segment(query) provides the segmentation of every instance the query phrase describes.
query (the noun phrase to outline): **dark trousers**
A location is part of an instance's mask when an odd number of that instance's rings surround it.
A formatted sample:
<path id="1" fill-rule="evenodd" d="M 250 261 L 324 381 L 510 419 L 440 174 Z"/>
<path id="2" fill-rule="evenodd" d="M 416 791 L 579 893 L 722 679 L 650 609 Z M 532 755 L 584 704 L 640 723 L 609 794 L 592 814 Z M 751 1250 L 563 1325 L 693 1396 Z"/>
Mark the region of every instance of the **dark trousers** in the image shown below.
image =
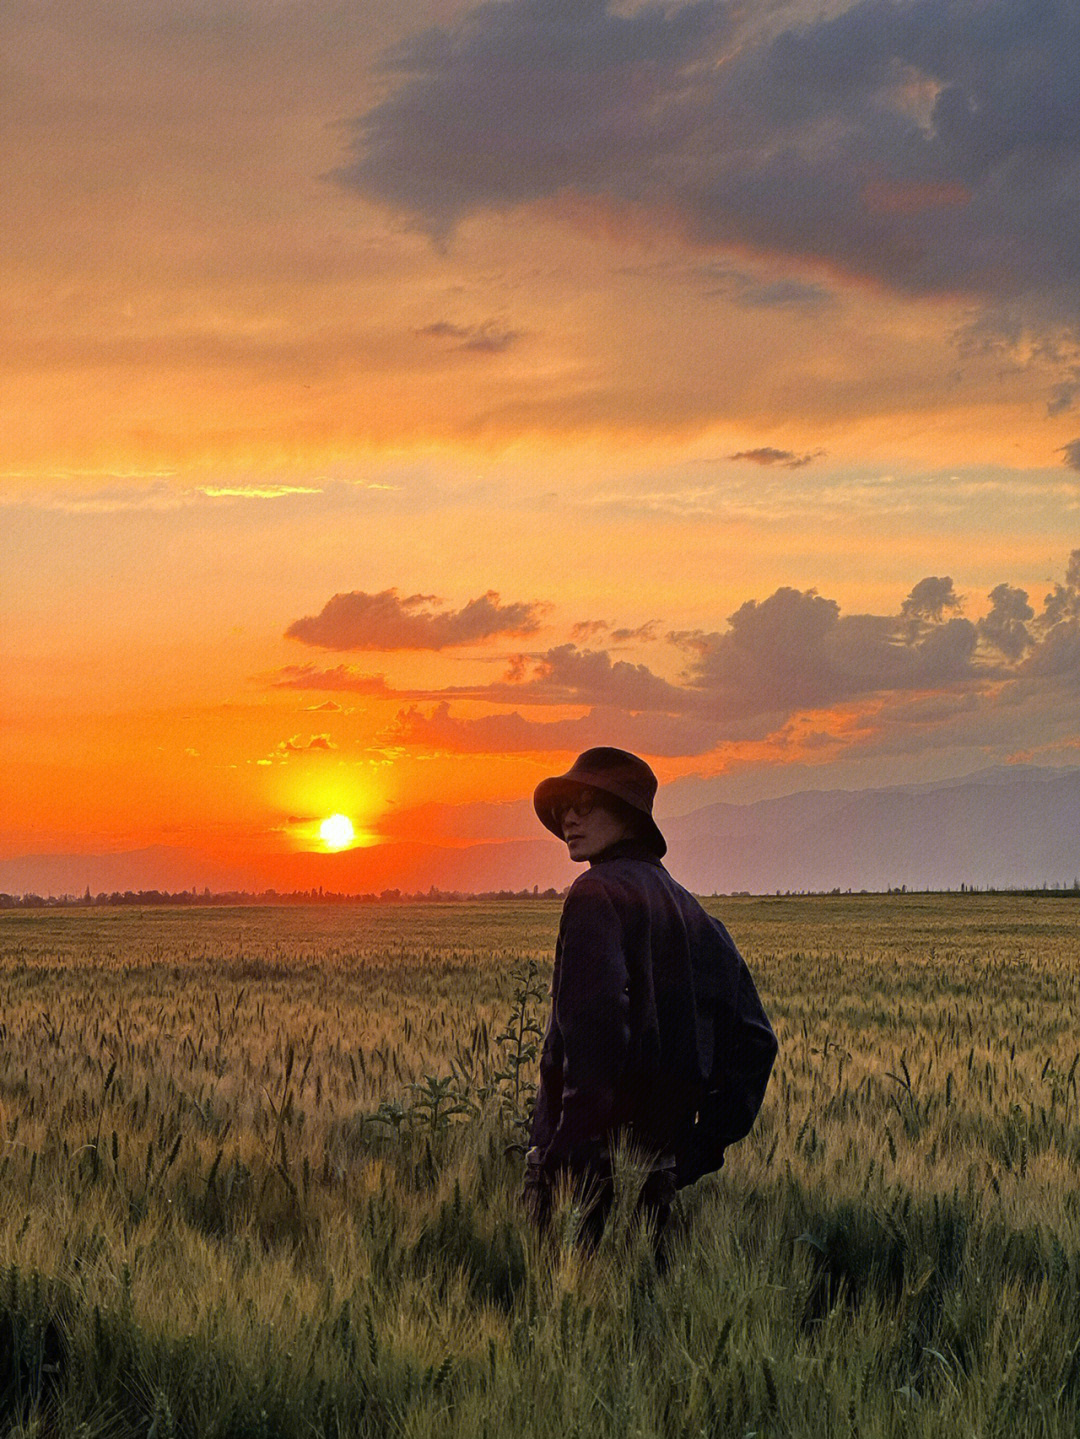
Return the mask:
<path id="1" fill-rule="evenodd" d="M 676 1190 L 674 1170 L 667 1168 L 653 1170 L 646 1176 L 638 1196 L 635 1213 L 643 1217 L 650 1229 L 658 1272 L 663 1273 L 667 1266 L 667 1230 Z M 584 1171 L 574 1178 L 580 1190 L 594 1196 L 582 1219 L 578 1237 L 580 1245 L 591 1253 L 597 1248 L 615 1199 L 615 1186 L 609 1170 Z M 526 1174 L 524 1202 L 531 1217 L 542 1233 L 547 1230 L 550 1220 L 554 1185 L 551 1178 L 540 1170 Z"/>

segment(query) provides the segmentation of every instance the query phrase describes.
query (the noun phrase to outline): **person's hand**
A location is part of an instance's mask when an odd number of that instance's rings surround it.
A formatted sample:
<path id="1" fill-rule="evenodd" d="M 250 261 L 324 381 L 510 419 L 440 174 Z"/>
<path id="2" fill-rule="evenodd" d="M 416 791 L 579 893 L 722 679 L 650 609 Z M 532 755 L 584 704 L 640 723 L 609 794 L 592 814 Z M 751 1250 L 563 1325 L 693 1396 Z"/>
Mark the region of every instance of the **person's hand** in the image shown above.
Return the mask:
<path id="1" fill-rule="evenodd" d="M 543 1167 L 553 1185 L 560 1173 L 568 1173 L 573 1179 L 592 1178 L 605 1179 L 611 1176 L 611 1158 L 607 1136 L 597 1136 L 577 1143 L 565 1151 L 558 1150 L 553 1146 L 549 1147 L 543 1159 Z"/>
<path id="2" fill-rule="evenodd" d="M 550 1216 L 551 1204 L 551 1178 L 547 1170 L 541 1162 L 539 1151 L 534 1148 L 528 1151 L 526 1158 L 526 1166 L 521 1198 L 524 1206 L 532 1221 L 541 1229 L 545 1227 Z"/>

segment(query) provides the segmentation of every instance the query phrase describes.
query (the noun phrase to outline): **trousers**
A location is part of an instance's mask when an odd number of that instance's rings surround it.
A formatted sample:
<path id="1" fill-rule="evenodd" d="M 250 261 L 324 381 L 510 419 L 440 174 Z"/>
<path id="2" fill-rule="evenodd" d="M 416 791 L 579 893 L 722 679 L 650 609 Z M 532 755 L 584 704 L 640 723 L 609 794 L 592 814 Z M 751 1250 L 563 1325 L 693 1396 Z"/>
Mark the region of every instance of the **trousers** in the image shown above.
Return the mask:
<path id="1" fill-rule="evenodd" d="M 668 1262 L 667 1242 L 669 1222 L 676 1191 L 675 1171 L 673 1165 L 664 1165 L 652 1170 L 645 1178 L 636 1200 L 635 1214 L 642 1216 L 649 1228 L 658 1272 L 664 1273 Z M 578 1235 L 578 1242 L 589 1253 L 597 1248 L 615 1200 L 615 1184 L 608 1166 L 602 1165 L 584 1170 L 574 1176 L 579 1188 L 593 1197 L 583 1217 Z M 528 1214 L 542 1234 L 550 1224 L 554 1186 L 553 1178 L 538 1166 L 528 1164 L 522 1197 Z"/>

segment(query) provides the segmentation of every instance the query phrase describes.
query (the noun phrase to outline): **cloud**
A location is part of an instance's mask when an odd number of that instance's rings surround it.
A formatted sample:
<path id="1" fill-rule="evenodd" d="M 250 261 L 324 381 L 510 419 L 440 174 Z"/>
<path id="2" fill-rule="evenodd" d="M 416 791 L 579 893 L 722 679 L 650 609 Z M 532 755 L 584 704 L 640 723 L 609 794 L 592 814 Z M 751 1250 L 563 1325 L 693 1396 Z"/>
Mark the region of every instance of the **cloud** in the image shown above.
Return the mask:
<path id="1" fill-rule="evenodd" d="M 493 321 L 489 320 L 477 325 L 460 325 L 444 320 L 439 320 L 416 330 L 415 334 L 422 338 L 450 342 L 450 347 L 456 350 L 478 353 L 502 353 L 523 337 L 524 331 L 501 328 Z"/>
<path id="2" fill-rule="evenodd" d="M 306 706 L 305 709 L 312 712 L 342 712 L 342 706 L 336 702 L 329 699 L 318 704 Z"/>
<path id="3" fill-rule="evenodd" d="M 765 467 L 780 466 L 790 469 L 802 468 L 808 465 L 815 459 L 823 455 L 826 451 L 820 450 L 800 455 L 791 451 L 768 447 L 761 447 L 731 454 L 727 457 L 732 460 L 746 460 Z"/>
<path id="4" fill-rule="evenodd" d="M 1064 462 L 1066 466 L 1075 470 L 1080 471 L 1080 437 L 1062 446 L 1062 452 L 1065 457 Z"/>
<path id="5" fill-rule="evenodd" d="M 615 659 L 605 650 L 583 649 L 569 642 L 539 653 L 514 655 L 500 680 L 479 685 L 398 689 L 388 686 L 384 676 L 363 674 L 343 665 L 325 671 L 309 665 L 284 667 L 269 678 L 272 687 L 358 693 L 374 698 L 409 700 L 453 699 L 544 706 L 570 706 L 593 705 L 621 706 L 629 710 L 652 710 L 678 713 L 698 706 L 697 695 L 660 677 L 643 664 Z M 637 630 L 614 632 L 652 639 L 654 627 L 650 624 Z"/>
<path id="6" fill-rule="evenodd" d="M 927 577 L 916 584 L 901 606 L 901 614 L 908 619 L 931 621 L 938 624 L 947 612 L 959 612 L 962 606 L 954 591 L 952 579 L 948 577 Z"/>
<path id="7" fill-rule="evenodd" d="M 563 644 L 533 658 L 531 672 L 519 668 L 512 679 L 498 685 L 485 687 L 484 693 L 520 703 L 615 705 L 631 711 L 652 710 L 679 713 L 694 707 L 695 699 L 684 689 L 655 674 L 644 664 L 612 659 L 608 651 L 581 649 L 573 644 Z"/>
<path id="8" fill-rule="evenodd" d="M 624 645 L 644 641 L 651 641 L 657 638 L 660 625 L 655 621 L 649 621 L 635 628 L 621 627 L 612 627 L 606 620 L 580 621 L 572 626 L 571 633 L 572 639 L 576 642 L 598 638 L 607 632 L 615 645 Z"/>
<path id="9" fill-rule="evenodd" d="M 284 634 L 310 645 L 337 650 L 435 650 L 478 643 L 497 635 L 524 635 L 538 629 L 540 606 L 534 603 L 501 604 L 498 593 L 489 591 L 456 611 L 441 611 L 431 606 L 439 603 L 434 596 L 417 594 L 402 598 L 394 588 L 375 593 L 355 592 L 334 594 L 318 615 L 305 617 L 293 622 Z"/>
<path id="10" fill-rule="evenodd" d="M 1064 584 L 1055 584 L 1054 590 L 1045 597 L 1043 612 L 1032 622 L 1038 641 L 1020 665 L 1020 675 L 1050 678 L 1071 688 L 1080 689 L 1080 548 L 1071 551 Z"/>
<path id="11" fill-rule="evenodd" d="M 824 286 L 789 277 L 762 283 L 745 283 L 734 291 L 732 297 L 735 304 L 744 309 L 817 309 L 834 303 L 834 296 Z"/>
<path id="12" fill-rule="evenodd" d="M 398 694 L 387 683 L 384 675 L 361 674 L 344 665 L 340 665 L 328 670 L 321 670 L 312 665 L 291 665 L 280 668 L 269 680 L 272 687 L 310 691 L 327 690 L 335 692 L 349 692 L 377 698 L 395 698 Z"/>
<path id="13" fill-rule="evenodd" d="M 204 486 L 196 492 L 210 498 L 270 499 L 299 495 L 322 494 L 322 489 L 317 487 L 280 484 L 273 485 L 249 486 Z"/>
<path id="14" fill-rule="evenodd" d="M 990 592 L 992 607 L 990 613 L 980 621 L 978 626 L 980 634 L 1010 660 L 1017 660 L 1034 642 L 1026 623 L 1034 618 L 1034 611 L 1028 602 L 1028 595 L 1024 590 L 1001 583 Z"/>
<path id="15" fill-rule="evenodd" d="M 451 715 L 449 703 L 443 701 L 426 714 L 414 705 L 400 711 L 385 736 L 389 743 L 462 753 L 494 753 L 572 754 L 599 744 L 617 745 L 644 754 L 672 757 L 707 754 L 717 743 L 716 726 L 706 717 L 629 714 L 619 709 L 596 708 L 580 718 L 540 722 L 527 719 L 517 711 L 475 718 L 459 718 Z"/>
<path id="16" fill-rule="evenodd" d="M 588 640 L 598 637 L 611 628 L 608 622 L 601 620 L 591 620 L 574 623 L 571 634 L 574 641 Z"/>
<path id="17" fill-rule="evenodd" d="M 340 690 L 405 702 L 384 737 L 387 743 L 473 753 L 561 753 L 607 742 L 659 756 L 696 756 L 763 741 L 783 752 L 917 747 L 920 736 L 964 733 L 969 744 L 980 734 L 1017 740 L 1019 712 L 1030 727 L 1041 714 L 1060 728 L 1080 689 L 1080 548 L 1070 555 L 1063 583 L 1055 584 L 1037 611 L 1024 590 L 1002 582 L 988 593 L 989 609 L 977 622 L 966 617 L 951 576 L 927 576 L 915 583 L 893 614 L 843 614 L 837 600 L 784 585 L 762 600 L 748 600 L 729 615 L 725 628 L 667 632 L 663 639 L 683 657 L 684 671 L 673 680 L 640 663 L 571 642 L 512 657 L 502 678 L 489 683 L 426 689 L 393 689 L 382 676 L 363 675 L 341 665 L 329 670 L 291 665 L 272 680 L 283 688 Z M 607 621 L 585 621 L 574 628 L 578 634 L 634 634 L 641 643 L 656 639 L 652 623 L 629 632 L 612 629 Z M 503 712 L 463 718 L 451 709 L 464 700 L 502 708 Z M 528 711 L 564 710 L 558 718 L 540 719 Z M 586 710 L 567 719 L 565 711 Z"/>
<path id="18" fill-rule="evenodd" d="M 387 57 L 390 91 L 354 123 L 351 161 L 339 173 L 343 183 L 413 216 L 433 234 L 446 237 L 467 216 L 572 194 L 609 206 L 633 207 L 676 229 L 686 242 L 809 260 L 910 293 L 1005 295 L 1064 289 L 1075 306 L 1080 275 L 1080 16 L 1073 0 L 1017 0 L 1009 5 L 970 0 L 867 0 L 780 28 L 755 25 L 755 12 L 710 0 L 670 7 L 647 3 L 627 13 L 604 0 L 506 0 L 479 5 L 455 25 L 416 36 Z"/>
<path id="19" fill-rule="evenodd" d="M 611 639 L 617 644 L 627 644 L 639 641 L 650 641 L 657 638 L 659 623 L 655 621 L 649 621 L 636 628 L 616 628 L 611 631 Z"/>
<path id="20" fill-rule="evenodd" d="M 824 707 L 881 691 L 922 689 L 961 683 L 977 677 L 974 659 L 978 636 L 975 626 L 963 618 L 928 623 L 903 612 L 899 616 L 841 615 L 838 604 L 811 591 L 782 587 L 764 601 L 748 601 L 730 616 L 728 630 L 716 633 L 676 632 L 670 637 L 693 656 L 686 681 L 715 705 L 718 716 L 776 718 L 800 709 Z"/>
<path id="21" fill-rule="evenodd" d="M 328 734 L 324 733 L 310 736 L 306 744 L 298 734 L 280 742 L 277 748 L 281 754 L 300 753 L 311 751 L 330 751 L 337 748 Z"/>

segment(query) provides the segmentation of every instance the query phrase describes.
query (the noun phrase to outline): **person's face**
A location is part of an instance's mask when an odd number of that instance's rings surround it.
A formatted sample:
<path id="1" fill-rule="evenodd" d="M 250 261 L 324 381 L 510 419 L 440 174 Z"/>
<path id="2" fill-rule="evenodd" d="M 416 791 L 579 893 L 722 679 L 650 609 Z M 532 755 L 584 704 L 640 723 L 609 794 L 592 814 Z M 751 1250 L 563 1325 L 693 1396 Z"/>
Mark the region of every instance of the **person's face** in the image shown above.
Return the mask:
<path id="1" fill-rule="evenodd" d="M 605 806 L 603 793 L 584 786 L 573 798 L 559 806 L 557 813 L 570 858 L 576 862 L 589 860 L 619 840 L 633 836 L 634 831 L 631 823 Z"/>

